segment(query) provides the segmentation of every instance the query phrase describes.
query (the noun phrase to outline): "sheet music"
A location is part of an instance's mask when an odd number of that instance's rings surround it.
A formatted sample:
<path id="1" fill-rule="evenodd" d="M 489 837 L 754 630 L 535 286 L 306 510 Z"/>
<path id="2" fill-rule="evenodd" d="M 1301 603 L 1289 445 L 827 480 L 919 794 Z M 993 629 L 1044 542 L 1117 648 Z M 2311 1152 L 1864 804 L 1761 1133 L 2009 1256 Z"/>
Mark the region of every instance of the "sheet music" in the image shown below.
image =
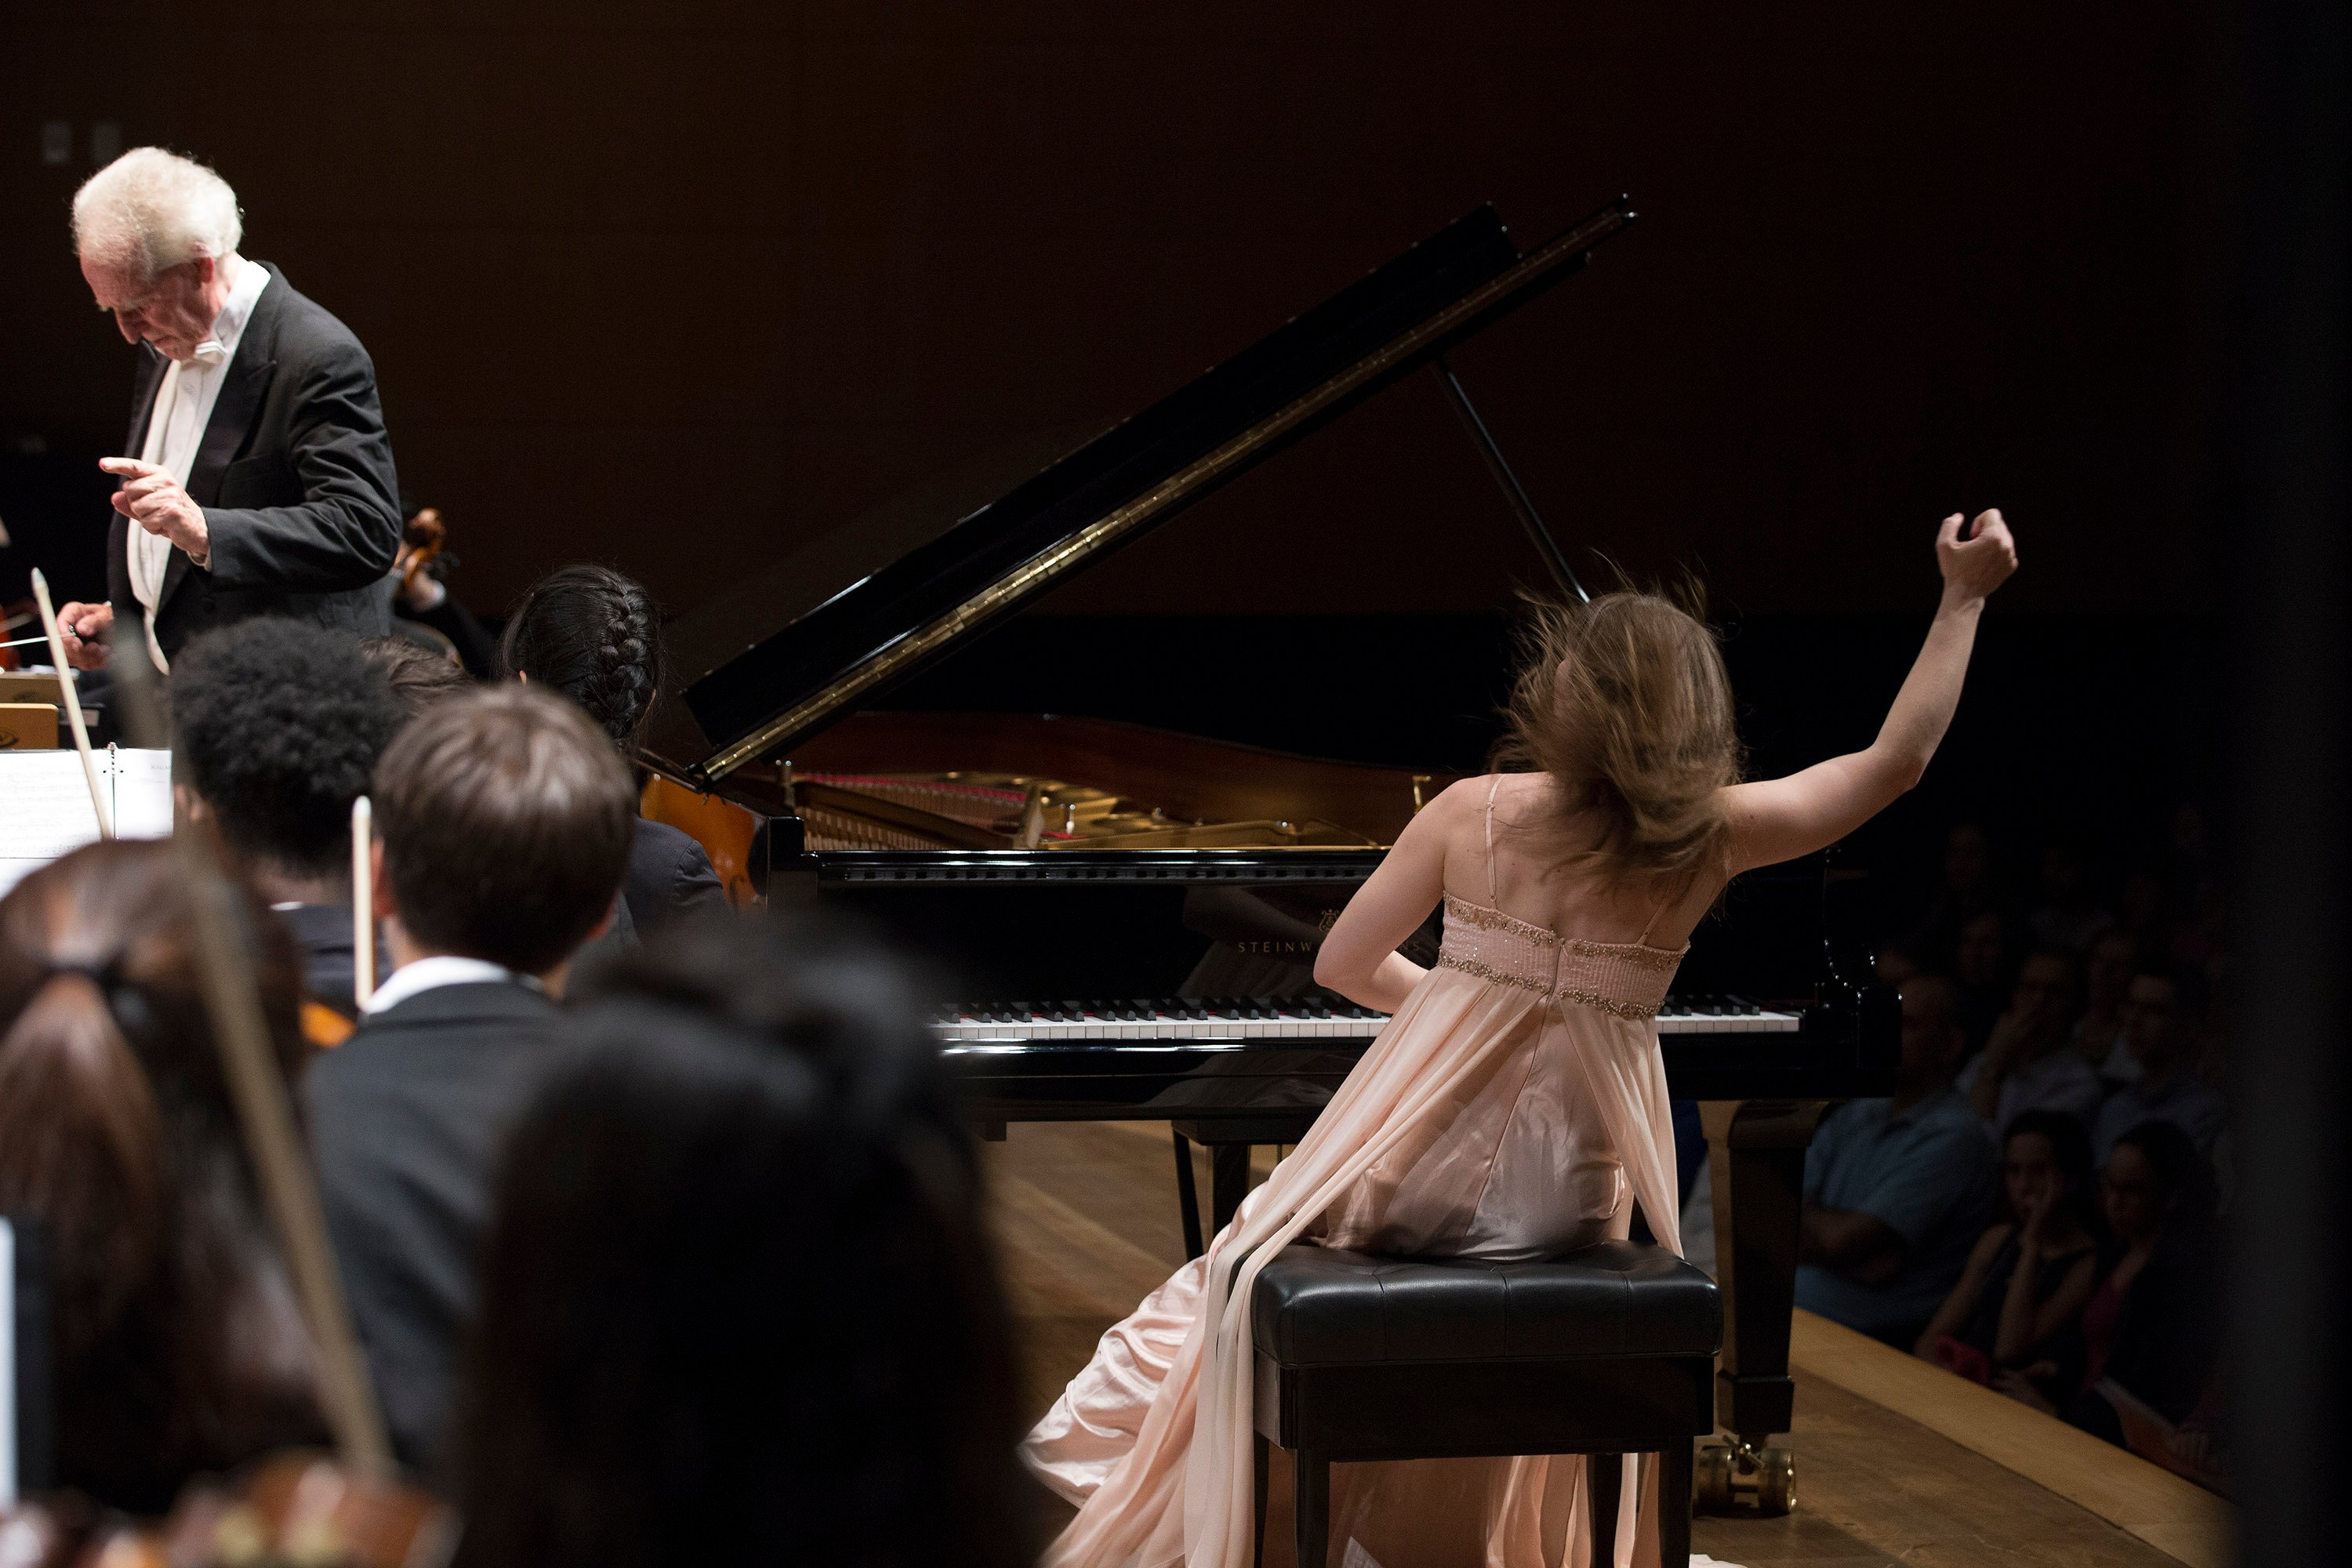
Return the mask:
<path id="1" fill-rule="evenodd" d="M 37 868 L 100 837 L 78 752 L 61 747 L 56 750 L 0 752 L 0 896 Z M 123 837 L 163 837 L 172 831 L 169 751 L 109 748 L 94 756 L 111 816 Z"/>
<path id="2" fill-rule="evenodd" d="M 173 822 L 171 774 L 172 752 L 161 749 L 127 749 L 110 747 L 107 754 L 113 774 L 113 789 L 110 805 L 118 836 L 124 838 L 160 838 L 171 837 Z"/>

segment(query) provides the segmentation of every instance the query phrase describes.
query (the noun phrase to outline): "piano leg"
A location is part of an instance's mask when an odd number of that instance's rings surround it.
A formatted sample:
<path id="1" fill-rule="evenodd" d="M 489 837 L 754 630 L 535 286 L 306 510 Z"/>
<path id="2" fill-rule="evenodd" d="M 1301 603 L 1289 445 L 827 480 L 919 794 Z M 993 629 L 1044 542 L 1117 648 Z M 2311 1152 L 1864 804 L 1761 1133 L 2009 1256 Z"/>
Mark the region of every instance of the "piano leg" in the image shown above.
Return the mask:
<path id="1" fill-rule="evenodd" d="M 1185 1254 L 1187 1261 L 1201 1257 L 1204 1249 L 1198 1200 L 1191 1154 L 1192 1143 L 1183 1132 L 1171 1128 L 1177 1187 Z"/>
<path id="2" fill-rule="evenodd" d="M 1317 1111 L 1307 1110 L 1280 1113 L 1190 1119 L 1174 1121 L 1180 1211 L 1184 1222 L 1188 1258 L 1200 1256 L 1206 1241 L 1231 1223 L 1249 1191 L 1253 1147 L 1296 1145 L 1311 1127 Z M 1201 1237 L 1197 1203 L 1187 1142 L 1209 1148 L 1212 1166 L 1211 1215 L 1207 1239 Z"/>
<path id="3" fill-rule="evenodd" d="M 1789 1431 L 1793 1415 L 1793 1382 L 1788 1370 L 1794 1282 L 1800 1237 L 1805 1155 L 1826 1101 L 1706 1101 L 1700 1107 L 1710 1152 L 1717 1279 L 1723 1294 L 1725 1331 L 1717 1392 L 1717 1422 L 1736 1439 L 1737 1468 L 1760 1477 L 1785 1473 L 1785 1465 L 1758 1468 L 1772 1436 Z M 1767 1512 L 1787 1512 L 1774 1502 L 1789 1489 L 1759 1485 L 1758 1502 Z"/>
<path id="4" fill-rule="evenodd" d="M 1249 1190 L 1251 1143 L 1218 1143 L 1212 1146 L 1212 1235 L 1220 1232 L 1231 1222 Z"/>

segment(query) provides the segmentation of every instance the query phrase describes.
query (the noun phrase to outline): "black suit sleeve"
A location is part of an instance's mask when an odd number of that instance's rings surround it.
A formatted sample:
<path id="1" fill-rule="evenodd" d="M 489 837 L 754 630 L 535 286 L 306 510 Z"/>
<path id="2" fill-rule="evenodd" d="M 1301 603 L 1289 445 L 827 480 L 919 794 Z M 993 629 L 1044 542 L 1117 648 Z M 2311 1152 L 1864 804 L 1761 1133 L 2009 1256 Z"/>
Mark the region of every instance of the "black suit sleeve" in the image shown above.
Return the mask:
<path id="1" fill-rule="evenodd" d="M 396 478 L 370 359 L 355 341 L 324 342 L 279 372 L 293 374 L 289 438 L 284 457 L 257 457 L 248 462 L 290 465 L 304 499 L 299 504 L 247 509 L 227 505 L 205 508 L 212 581 L 218 589 L 327 594 L 366 587 L 382 580 L 394 563 L 402 538 Z M 232 464 L 223 479 L 222 500 L 236 500 L 241 464 Z"/>
<path id="2" fill-rule="evenodd" d="M 638 819 L 623 892 L 640 936 L 650 938 L 677 921 L 707 910 L 726 908 L 725 891 L 701 844 L 673 826 Z"/>

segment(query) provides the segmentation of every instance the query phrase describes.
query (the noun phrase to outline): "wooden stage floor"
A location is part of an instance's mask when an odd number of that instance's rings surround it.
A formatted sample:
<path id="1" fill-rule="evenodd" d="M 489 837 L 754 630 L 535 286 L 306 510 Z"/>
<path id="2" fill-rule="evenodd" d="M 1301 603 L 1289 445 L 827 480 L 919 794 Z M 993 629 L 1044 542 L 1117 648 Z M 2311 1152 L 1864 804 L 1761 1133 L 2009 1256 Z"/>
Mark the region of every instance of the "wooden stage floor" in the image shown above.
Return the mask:
<path id="1" fill-rule="evenodd" d="M 1885 1563 L 1935 1568 L 2047 1563 L 2055 1568 L 2217 1568 L 2227 1512 L 2158 1470 L 2111 1450 L 2084 1451 L 2071 1433 L 2019 1406 L 1986 1411 L 1959 1399 L 1951 1418 L 1937 1397 L 1946 1382 L 1959 1394 L 1995 1397 L 1891 1352 L 1877 1362 L 1829 1325 L 1817 1325 L 1798 1345 L 1798 1512 L 1780 1520 L 1703 1518 L 1695 1522 L 1696 1550 L 1747 1567 L 1865 1568 Z M 985 1146 L 1007 1290 L 1021 1337 L 1027 1412 L 1041 1412 L 1089 1356 L 1097 1338 L 1182 1259 L 1169 1132 L 1162 1123 L 1015 1125 L 1006 1142 Z M 1855 1388 L 1905 1402 L 1921 1420 L 1875 1403 Z M 2031 1479 L 2011 1467 L 2018 1448 L 2035 1450 Z M 1196 1153 L 1196 1172 L 1205 1201 L 1207 1163 Z M 1067 1512 L 1040 1492 L 1056 1524 Z"/>

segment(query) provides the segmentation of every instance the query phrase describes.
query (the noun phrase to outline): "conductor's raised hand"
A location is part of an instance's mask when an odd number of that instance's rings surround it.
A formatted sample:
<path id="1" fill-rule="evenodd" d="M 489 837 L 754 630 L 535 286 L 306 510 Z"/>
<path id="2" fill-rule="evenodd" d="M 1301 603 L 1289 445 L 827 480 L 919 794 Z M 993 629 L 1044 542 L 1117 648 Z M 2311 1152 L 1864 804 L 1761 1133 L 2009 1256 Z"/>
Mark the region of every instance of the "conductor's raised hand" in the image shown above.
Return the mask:
<path id="1" fill-rule="evenodd" d="M 106 639 L 115 619 L 110 605 L 68 602 L 57 612 L 67 662 L 76 669 L 93 670 L 106 667 L 110 647 Z"/>
<path id="2" fill-rule="evenodd" d="M 114 508 L 149 532 L 163 537 L 189 554 L 198 565 L 207 563 L 209 548 L 208 529 L 203 509 L 192 500 L 178 480 L 166 468 L 132 458 L 110 458 L 100 459 L 100 468 L 125 480 L 111 500 Z"/>
<path id="3" fill-rule="evenodd" d="M 1958 512 L 1942 521 L 1936 545 L 1947 602 L 1981 602 L 2017 569 L 2018 560 L 2014 538 L 1998 509 L 1990 509 L 1967 522 Z"/>

